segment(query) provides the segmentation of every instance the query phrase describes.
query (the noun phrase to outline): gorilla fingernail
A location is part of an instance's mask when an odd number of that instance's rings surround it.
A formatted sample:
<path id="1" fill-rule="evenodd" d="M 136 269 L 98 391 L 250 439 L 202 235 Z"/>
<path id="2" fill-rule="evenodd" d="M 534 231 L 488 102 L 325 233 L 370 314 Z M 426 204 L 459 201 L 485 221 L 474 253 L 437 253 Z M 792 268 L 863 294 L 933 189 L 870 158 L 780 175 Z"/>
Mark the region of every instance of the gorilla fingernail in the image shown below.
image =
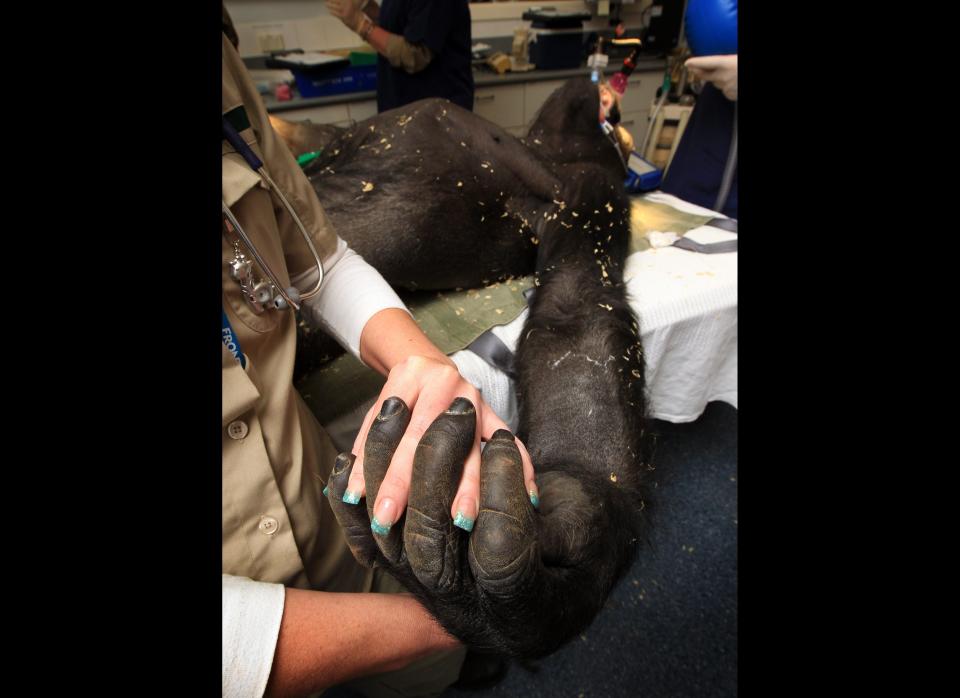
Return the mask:
<path id="1" fill-rule="evenodd" d="M 355 505 L 359 503 L 360 499 L 360 494 L 357 492 L 353 492 L 348 490 L 344 492 L 342 499 L 343 502 L 348 504 Z"/>
<path id="2" fill-rule="evenodd" d="M 509 430 L 505 429 L 498 429 L 491 437 L 490 441 L 507 441 L 514 442 L 514 436 Z"/>
<path id="3" fill-rule="evenodd" d="M 463 512 L 458 511 L 453 522 L 455 526 L 465 531 L 470 532 L 473 530 L 475 520 L 463 514 Z"/>
<path id="4" fill-rule="evenodd" d="M 474 407 L 471 401 L 463 397 L 457 397 L 446 411 L 448 414 L 459 415 L 467 414 L 473 411 Z"/>
<path id="5" fill-rule="evenodd" d="M 404 405 L 404 403 L 399 397 L 391 397 L 383 402 L 378 418 L 380 421 L 384 421 L 394 416 L 400 412 Z"/>
<path id="6" fill-rule="evenodd" d="M 353 461 L 352 454 L 348 453 L 341 453 L 336 458 L 333 471 L 335 475 L 339 475 L 341 473 L 347 468 L 351 466 Z"/>

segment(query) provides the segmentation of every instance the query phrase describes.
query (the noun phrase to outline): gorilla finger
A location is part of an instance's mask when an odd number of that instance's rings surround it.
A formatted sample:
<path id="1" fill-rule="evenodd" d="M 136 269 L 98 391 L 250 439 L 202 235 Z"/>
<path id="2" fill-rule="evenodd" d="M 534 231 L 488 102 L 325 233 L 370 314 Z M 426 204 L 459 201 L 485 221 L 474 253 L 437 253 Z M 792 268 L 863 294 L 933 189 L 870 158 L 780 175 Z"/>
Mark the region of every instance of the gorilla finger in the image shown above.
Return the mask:
<path id="1" fill-rule="evenodd" d="M 476 411 L 472 401 L 463 397 L 457 397 L 448 409 L 437 417 L 422 436 L 415 452 L 413 463 L 413 471 L 404 527 L 404 545 L 409 563 L 415 575 L 429 589 L 444 592 L 456 588 L 461 578 L 461 545 L 464 534 L 455 526 L 450 514 L 453 499 L 456 494 L 465 462 L 475 445 Z"/>
<path id="2" fill-rule="evenodd" d="M 522 458 L 512 433 L 504 429 L 494 433 L 483 452 L 481 468 L 480 497 L 480 513 L 470 541 L 469 562 L 477 581 L 490 593 L 516 593 L 537 574 L 540 567 L 536 522 L 532 505 L 525 488 Z"/>
<path id="3" fill-rule="evenodd" d="M 396 521 L 378 521 L 373 512 L 379 490 L 389 467 L 392 457 L 404 434 L 410 419 L 411 413 L 405 402 L 398 397 L 389 397 L 383 404 L 379 413 L 370 425 L 364 448 L 363 472 L 366 489 L 366 502 L 371 530 L 376 534 L 374 538 L 387 560 L 394 564 L 400 561 L 402 551 L 402 536 L 398 526 L 393 526 Z"/>
<path id="4" fill-rule="evenodd" d="M 370 530 L 369 520 L 366 511 L 359 507 L 344 502 L 343 497 L 348 485 L 350 474 L 355 458 L 352 454 L 342 453 L 337 458 L 325 489 L 329 503 L 343 531 L 348 545 L 356 560 L 365 567 L 373 567 L 378 555 L 378 549 Z"/>

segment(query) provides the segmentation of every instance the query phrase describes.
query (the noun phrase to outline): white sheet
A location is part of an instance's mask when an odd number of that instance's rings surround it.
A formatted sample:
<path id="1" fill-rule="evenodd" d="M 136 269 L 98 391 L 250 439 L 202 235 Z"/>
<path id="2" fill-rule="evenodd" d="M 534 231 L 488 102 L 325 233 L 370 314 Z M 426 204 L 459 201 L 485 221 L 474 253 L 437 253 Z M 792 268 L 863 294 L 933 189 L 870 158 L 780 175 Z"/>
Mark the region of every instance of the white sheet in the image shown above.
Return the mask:
<path id="1" fill-rule="evenodd" d="M 639 317 L 642 341 L 645 353 L 649 416 L 677 423 L 695 421 L 711 401 L 724 401 L 736 408 L 738 404 L 737 377 L 737 253 L 704 254 L 669 247 L 634 253 L 627 258 L 624 277 L 627 285 L 628 300 Z M 513 382 L 502 372 L 488 365 L 471 351 L 463 350 L 452 356 L 465 377 L 479 387 L 491 407 L 514 429 L 517 421 Z M 723 217 L 719 214 L 688 203 L 663 192 L 646 195 L 649 200 L 667 204 L 685 212 Z M 510 323 L 496 328 L 492 331 L 514 351 L 527 311 Z M 704 243 L 719 239 L 712 231 L 698 230 L 694 237 Z M 733 237 L 730 233 L 723 233 L 722 238 Z"/>

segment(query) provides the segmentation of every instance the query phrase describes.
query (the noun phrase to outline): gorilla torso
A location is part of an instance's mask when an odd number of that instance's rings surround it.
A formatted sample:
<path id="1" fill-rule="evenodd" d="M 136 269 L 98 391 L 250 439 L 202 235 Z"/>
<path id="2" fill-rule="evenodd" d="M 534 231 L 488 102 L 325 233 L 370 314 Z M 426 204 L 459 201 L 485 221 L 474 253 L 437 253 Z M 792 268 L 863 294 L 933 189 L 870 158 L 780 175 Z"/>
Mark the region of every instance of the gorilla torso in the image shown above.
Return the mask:
<path id="1" fill-rule="evenodd" d="M 451 524 L 447 507 L 434 500 L 450 493 L 457 479 L 449 476 L 463 461 L 441 438 L 429 448 L 437 473 L 448 475 L 445 488 L 438 474 L 420 505 L 432 516 L 398 522 L 390 539 L 372 537 L 367 512 L 340 501 L 349 473 L 342 460 L 329 479 L 330 502 L 357 557 L 363 563 L 383 565 L 417 595 L 449 631 L 474 648 L 513 655 L 538 656 L 551 652 L 589 624 L 632 559 L 642 533 L 644 501 L 644 360 L 637 323 L 625 297 L 622 274 L 629 234 L 629 202 L 623 187 L 623 166 L 617 148 L 598 128 L 598 90 L 586 80 L 571 80 L 549 98 L 525 139 L 518 139 L 473 114 L 442 100 L 426 100 L 380 115 L 329 137 L 321 156 L 305 169 L 338 233 L 396 287 L 430 289 L 472 287 L 507 276 L 534 273 L 537 289 L 516 355 L 521 438 L 527 446 L 537 472 L 542 504 L 535 515 L 520 482 L 509 483 L 520 464 L 498 445 L 488 445 L 482 472 L 481 510 L 503 509 L 479 518 L 471 537 Z M 469 444 L 457 435 L 460 427 L 447 424 L 445 433 Z M 498 503 L 496 492 L 511 495 Z"/>
<path id="2" fill-rule="evenodd" d="M 382 113 L 341 132 L 328 126 L 311 134 L 281 122 L 280 131 L 296 155 L 310 145 L 324 144 L 322 154 L 304 169 L 337 232 L 394 286 L 411 289 L 446 289 L 468 287 L 531 273 L 545 222 L 560 210 L 564 184 L 583 175 L 588 164 L 623 174 L 616 147 L 599 131 L 596 92 L 585 79 L 569 81 L 546 102 L 526 139 L 518 139 L 497 126 L 447 100 L 430 99 Z"/>

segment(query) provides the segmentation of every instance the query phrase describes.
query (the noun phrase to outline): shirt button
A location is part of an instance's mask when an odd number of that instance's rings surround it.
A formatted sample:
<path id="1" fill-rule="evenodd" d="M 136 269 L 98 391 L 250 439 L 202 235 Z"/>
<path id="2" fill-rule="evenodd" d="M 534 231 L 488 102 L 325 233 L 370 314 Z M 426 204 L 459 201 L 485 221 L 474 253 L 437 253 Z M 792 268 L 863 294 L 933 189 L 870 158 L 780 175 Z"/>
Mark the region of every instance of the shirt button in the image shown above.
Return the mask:
<path id="1" fill-rule="evenodd" d="M 237 420 L 232 422 L 228 425 L 227 431 L 230 438 L 237 440 L 243 439 L 247 435 L 249 430 L 247 425 L 245 422 Z"/>
<path id="2" fill-rule="evenodd" d="M 269 536 L 275 534 L 279 527 L 279 522 L 273 516 L 262 516 L 259 523 L 258 527 L 261 532 Z"/>

